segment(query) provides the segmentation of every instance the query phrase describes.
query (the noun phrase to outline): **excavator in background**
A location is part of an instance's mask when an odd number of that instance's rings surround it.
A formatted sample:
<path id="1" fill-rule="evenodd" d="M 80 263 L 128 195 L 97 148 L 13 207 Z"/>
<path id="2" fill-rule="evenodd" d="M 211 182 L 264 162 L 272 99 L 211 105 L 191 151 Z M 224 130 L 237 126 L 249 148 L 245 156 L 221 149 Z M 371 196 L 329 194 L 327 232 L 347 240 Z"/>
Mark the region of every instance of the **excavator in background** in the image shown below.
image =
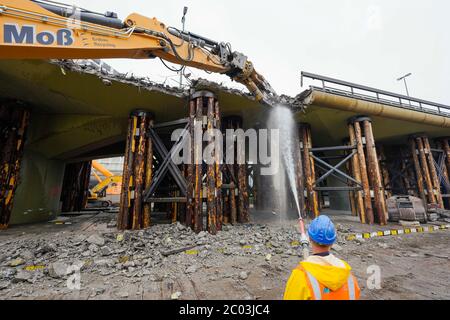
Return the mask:
<path id="1" fill-rule="evenodd" d="M 173 27 L 168 26 L 154 18 L 149 18 L 136 13 L 131 14 L 124 21 L 120 20 L 114 12 L 99 13 L 49 0 L 0 0 L 0 59 L 95 59 L 118 58 L 145 59 L 160 58 L 162 62 L 167 61 L 184 66 L 194 67 L 209 72 L 225 74 L 233 80 L 245 85 L 258 102 L 272 106 L 278 96 L 263 76 L 256 71 L 251 61 L 243 54 L 232 50 L 229 43 L 217 42 L 190 32 L 185 32 Z"/>
<path id="2" fill-rule="evenodd" d="M 120 192 L 122 181 L 122 176 L 115 175 L 111 172 L 104 166 L 97 161 L 95 159 L 92 163 L 92 173 L 98 182 L 93 188 L 89 189 L 88 203 L 88 207 L 95 207 L 99 205 L 103 207 L 110 207 L 115 203 L 110 199 L 115 196 L 120 196 Z M 103 176 L 104 178 L 99 177 Z"/>

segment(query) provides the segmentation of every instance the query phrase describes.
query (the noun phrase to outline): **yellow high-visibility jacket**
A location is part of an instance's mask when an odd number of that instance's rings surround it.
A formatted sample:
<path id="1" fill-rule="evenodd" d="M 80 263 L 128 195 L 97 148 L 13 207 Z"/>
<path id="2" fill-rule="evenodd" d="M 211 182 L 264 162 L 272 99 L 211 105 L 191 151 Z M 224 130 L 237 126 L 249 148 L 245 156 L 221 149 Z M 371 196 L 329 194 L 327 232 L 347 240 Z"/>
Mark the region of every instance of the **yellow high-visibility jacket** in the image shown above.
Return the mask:
<path id="1" fill-rule="evenodd" d="M 336 291 L 346 284 L 351 273 L 351 267 L 344 261 L 330 254 L 331 255 L 325 257 L 315 256 L 311 256 L 305 261 L 300 263 L 300 265 L 303 269 L 311 274 L 321 284 L 333 291 Z M 287 283 L 284 296 L 284 300 L 312 300 L 315 298 L 309 288 L 305 272 L 296 268 L 292 273 Z M 357 299 L 359 297 L 359 287 L 356 282 Z"/>

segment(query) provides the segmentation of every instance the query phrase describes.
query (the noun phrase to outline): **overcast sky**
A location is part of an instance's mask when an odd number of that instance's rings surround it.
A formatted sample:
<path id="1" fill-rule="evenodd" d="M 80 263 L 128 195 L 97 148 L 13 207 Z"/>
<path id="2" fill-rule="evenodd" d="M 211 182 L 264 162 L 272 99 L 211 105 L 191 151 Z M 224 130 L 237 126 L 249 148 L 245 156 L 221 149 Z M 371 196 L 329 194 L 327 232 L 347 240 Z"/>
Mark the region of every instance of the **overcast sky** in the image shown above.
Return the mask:
<path id="1" fill-rule="evenodd" d="M 71 0 L 74 4 L 99 12 L 116 11 L 122 19 L 133 12 L 156 18 L 168 25 L 181 28 L 182 7 L 189 6 L 186 29 L 193 32 L 218 41 L 230 42 L 234 50 L 245 53 L 255 65 L 258 71 L 266 77 L 278 93 L 293 95 L 300 93 L 300 70 L 306 71 L 405 94 L 404 84 L 395 79 L 409 72 L 414 73 L 408 80 L 411 95 L 420 98 L 450 104 L 450 1 L 444 0 L 282 0 L 275 1 L 258 0 L 166 0 L 162 1 L 116 0 L 101 1 L 83 0 Z M 131 72 L 137 75 L 147 76 L 156 81 L 176 85 L 178 77 L 163 66 L 159 60 L 116 60 L 107 62 L 121 72 Z M 193 76 L 207 78 L 231 86 L 231 82 L 226 76 L 218 75 L 213 76 L 194 69 Z"/>

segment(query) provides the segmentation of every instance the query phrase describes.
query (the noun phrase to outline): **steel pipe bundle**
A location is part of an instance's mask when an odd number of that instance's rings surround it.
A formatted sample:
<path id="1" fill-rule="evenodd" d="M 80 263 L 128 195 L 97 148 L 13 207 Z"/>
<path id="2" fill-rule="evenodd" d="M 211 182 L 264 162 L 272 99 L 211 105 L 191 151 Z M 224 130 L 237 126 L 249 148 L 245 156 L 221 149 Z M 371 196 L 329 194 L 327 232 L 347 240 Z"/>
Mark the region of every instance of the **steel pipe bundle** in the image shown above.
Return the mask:
<path id="1" fill-rule="evenodd" d="M 382 182 L 382 176 L 374 138 L 373 133 L 371 120 L 367 117 L 356 117 L 349 120 L 349 132 L 351 144 L 356 142 L 357 152 L 352 162 L 354 178 L 362 183 L 362 193 L 357 191 L 357 198 L 358 210 L 360 217 L 362 223 L 374 224 L 375 220 L 375 214 L 380 225 L 387 225 L 388 216 L 384 186 Z M 372 194 L 374 199 L 372 205 Z"/>
<path id="2" fill-rule="evenodd" d="M 152 114 L 144 111 L 134 111 L 129 118 L 128 131 L 124 164 L 120 209 L 118 217 L 118 229 L 123 230 L 129 229 L 136 230 L 147 228 L 150 226 L 150 214 L 151 208 L 149 203 L 145 203 L 143 197 L 145 191 L 152 181 L 153 159 L 153 148 L 152 141 L 149 137 L 148 130 L 153 124 Z"/>
<path id="3" fill-rule="evenodd" d="M 8 227 L 11 215 L 15 192 L 20 181 L 19 177 L 27 128 L 29 123 L 30 112 L 22 107 L 15 105 L 0 104 L 0 194 L 0 229 L 5 229 Z"/>

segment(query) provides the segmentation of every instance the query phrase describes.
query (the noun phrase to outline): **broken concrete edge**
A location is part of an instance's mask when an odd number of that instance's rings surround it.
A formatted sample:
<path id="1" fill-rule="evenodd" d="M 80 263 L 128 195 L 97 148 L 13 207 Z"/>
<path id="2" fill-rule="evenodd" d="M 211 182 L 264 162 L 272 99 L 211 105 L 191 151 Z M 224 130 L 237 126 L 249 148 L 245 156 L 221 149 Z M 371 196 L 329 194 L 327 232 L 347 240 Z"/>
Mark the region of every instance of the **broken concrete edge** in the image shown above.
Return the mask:
<path id="1" fill-rule="evenodd" d="M 90 65 L 85 65 L 79 64 L 72 60 L 49 60 L 50 63 L 72 72 L 94 75 L 98 77 L 108 84 L 108 81 L 113 82 L 118 82 L 131 85 L 151 91 L 155 91 L 174 96 L 188 99 L 191 95 L 193 91 L 203 90 L 207 90 L 217 94 L 223 93 L 233 95 L 240 96 L 254 102 L 255 98 L 249 93 L 242 90 L 227 87 L 221 84 L 201 78 L 190 80 L 191 84 L 190 88 L 184 89 L 161 84 L 151 80 L 149 77 L 140 77 L 136 76 L 131 73 L 121 73 L 111 74 L 98 69 Z M 301 99 L 297 98 L 303 94 L 301 94 L 296 97 L 292 97 L 283 94 L 279 96 L 280 100 L 280 104 L 295 109 L 304 107 Z"/>
<path id="2" fill-rule="evenodd" d="M 69 71 L 74 72 L 85 74 L 95 75 L 96 76 L 104 81 L 113 81 L 131 85 L 151 91 L 156 91 L 174 96 L 181 98 L 184 98 L 189 95 L 188 91 L 183 89 L 172 87 L 154 82 L 147 77 L 137 77 L 132 74 L 127 73 L 125 74 L 111 74 L 103 72 L 89 65 L 82 65 L 77 63 L 72 60 L 49 60 L 49 63 L 56 65 L 64 69 Z"/>

